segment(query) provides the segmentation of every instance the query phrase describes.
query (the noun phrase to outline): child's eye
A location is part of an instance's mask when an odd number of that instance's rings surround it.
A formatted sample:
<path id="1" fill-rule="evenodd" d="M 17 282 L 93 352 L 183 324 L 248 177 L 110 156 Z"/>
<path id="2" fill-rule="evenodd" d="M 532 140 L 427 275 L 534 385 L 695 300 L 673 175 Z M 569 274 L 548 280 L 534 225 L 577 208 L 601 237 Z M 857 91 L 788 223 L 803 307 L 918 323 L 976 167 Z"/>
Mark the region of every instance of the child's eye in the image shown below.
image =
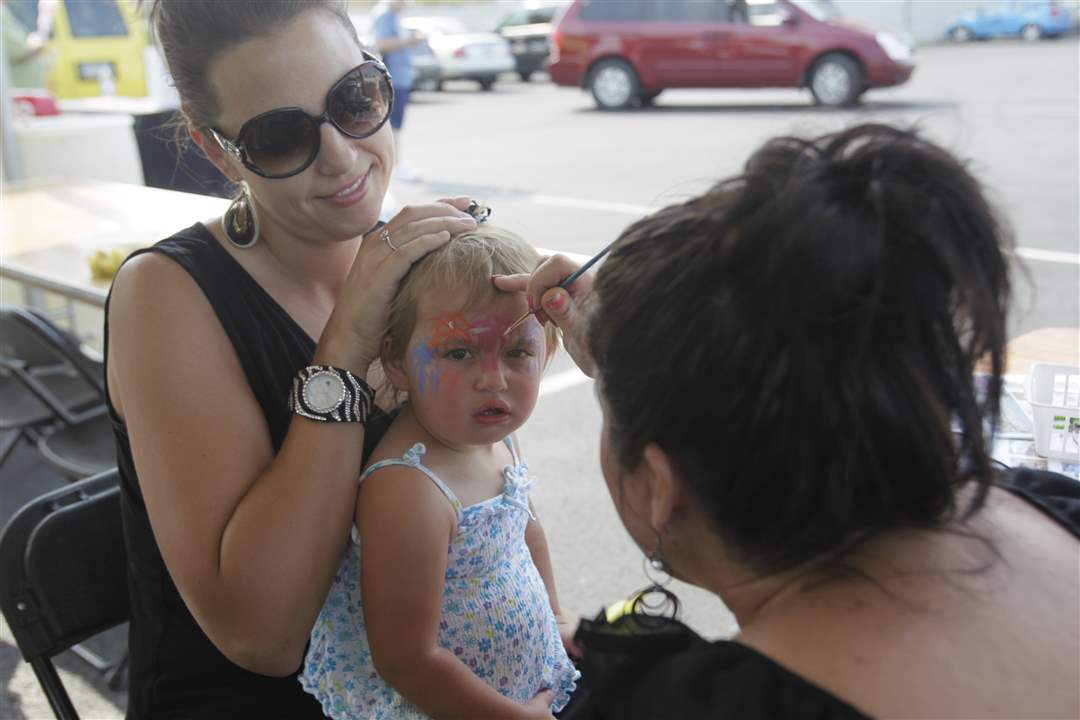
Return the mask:
<path id="1" fill-rule="evenodd" d="M 465 348 L 458 348 L 456 349 L 448 350 L 441 356 L 446 359 L 461 361 L 469 359 L 471 356 L 471 352 Z"/>
<path id="2" fill-rule="evenodd" d="M 532 357 L 534 354 L 531 349 L 525 348 L 516 348 L 508 351 L 507 356 L 511 358 L 518 359 L 526 357 Z"/>

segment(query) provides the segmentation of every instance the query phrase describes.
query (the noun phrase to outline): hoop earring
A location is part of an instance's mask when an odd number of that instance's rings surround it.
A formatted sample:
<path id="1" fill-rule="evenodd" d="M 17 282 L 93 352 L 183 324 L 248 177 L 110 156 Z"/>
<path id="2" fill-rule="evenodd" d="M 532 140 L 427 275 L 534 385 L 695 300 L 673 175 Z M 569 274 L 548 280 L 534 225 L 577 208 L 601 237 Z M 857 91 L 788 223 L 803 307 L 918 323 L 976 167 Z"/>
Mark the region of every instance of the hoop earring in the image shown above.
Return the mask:
<path id="1" fill-rule="evenodd" d="M 226 210 L 222 218 L 223 230 L 228 240 L 236 247 L 242 249 L 247 249 L 253 246 L 257 241 L 259 236 L 257 215 L 247 185 L 243 183 L 240 195 L 235 198 Z"/>
<path id="2" fill-rule="evenodd" d="M 634 595 L 630 611 L 643 626 L 659 625 L 669 619 L 677 619 L 681 605 L 678 597 L 666 587 L 672 581 L 671 569 L 662 552 L 660 532 L 656 531 L 657 541 L 655 550 L 643 556 L 643 572 L 651 584 Z"/>

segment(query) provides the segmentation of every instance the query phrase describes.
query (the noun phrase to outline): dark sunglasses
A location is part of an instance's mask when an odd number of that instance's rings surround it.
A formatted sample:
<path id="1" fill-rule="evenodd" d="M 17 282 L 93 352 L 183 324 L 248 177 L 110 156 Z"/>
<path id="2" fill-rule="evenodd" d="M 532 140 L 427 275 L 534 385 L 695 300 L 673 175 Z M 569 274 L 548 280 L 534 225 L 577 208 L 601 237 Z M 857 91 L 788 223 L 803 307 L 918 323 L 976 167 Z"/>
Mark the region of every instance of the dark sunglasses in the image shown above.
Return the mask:
<path id="1" fill-rule="evenodd" d="M 269 179 L 286 178 L 302 172 L 316 159 L 320 148 L 321 125 L 328 122 L 345 136 L 358 139 L 371 136 L 379 130 L 389 117 L 394 97 L 390 76 L 384 65 L 373 56 L 364 51 L 365 61 L 337 81 L 328 92 L 324 112 L 316 118 L 298 107 L 278 108 L 255 116 L 243 124 L 235 140 L 230 141 L 216 128 L 208 128 L 220 146 L 239 160 L 252 172 Z"/>

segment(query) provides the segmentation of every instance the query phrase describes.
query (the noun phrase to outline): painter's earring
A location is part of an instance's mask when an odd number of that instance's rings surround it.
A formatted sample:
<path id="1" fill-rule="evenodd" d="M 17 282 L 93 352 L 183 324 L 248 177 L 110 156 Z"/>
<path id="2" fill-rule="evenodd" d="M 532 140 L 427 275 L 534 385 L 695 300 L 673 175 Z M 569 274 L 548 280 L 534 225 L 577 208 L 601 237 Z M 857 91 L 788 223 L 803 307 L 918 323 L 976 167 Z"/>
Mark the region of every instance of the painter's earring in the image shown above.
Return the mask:
<path id="1" fill-rule="evenodd" d="M 254 204 L 251 199 L 250 192 L 246 184 L 242 184 L 241 193 L 230 203 L 223 216 L 222 221 L 224 232 L 228 240 L 236 247 L 243 249 L 251 248 L 257 241 L 259 236 L 258 222 Z"/>
<path id="2" fill-rule="evenodd" d="M 643 570 L 651 585 L 638 592 L 632 599 L 631 612 L 643 626 L 649 626 L 650 622 L 661 623 L 669 619 L 677 618 L 680 610 L 680 600 L 667 586 L 671 581 L 670 567 L 662 553 L 660 535 L 658 531 L 656 549 L 643 557 Z"/>

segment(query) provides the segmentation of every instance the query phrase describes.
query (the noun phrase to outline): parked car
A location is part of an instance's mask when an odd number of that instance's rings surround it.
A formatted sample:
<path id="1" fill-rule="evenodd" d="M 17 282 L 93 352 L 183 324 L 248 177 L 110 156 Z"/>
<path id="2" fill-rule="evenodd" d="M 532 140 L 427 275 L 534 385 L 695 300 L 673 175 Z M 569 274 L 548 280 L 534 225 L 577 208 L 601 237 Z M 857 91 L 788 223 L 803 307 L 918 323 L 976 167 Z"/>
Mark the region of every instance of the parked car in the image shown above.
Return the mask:
<path id="1" fill-rule="evenodd" d="M 1060 36 L 1073 30 L 1076 21 L 1070 12 L 1056 1 L 1028 1 L 1019 2 L 999 2 L 987 8 L 966 12 L 955 19 L 946 30 L 947 37 L 957 42 L 998 37 L 1019 37 L 1028 41 Z"/>
<path id="2" fill-rule="evenodd" d="M 544 69 L 549 56 L 551 39 L 554 29 L 554 20 L 557 13 L 566 3 L 535 7 L 526 7 L 510 13 L 496 26 L 496 31 L 508 41 L 515 59 L 517 73 L 522 80 L 527 82 L 534 73 Z"/>
<path id="3" fill-rule="evenodd" d="M 575 0 L 557 25 L 548 73 L 557 85 L 587 88 L 601 109 L 618 109 L 648 104 L 666 88 L 715 88 L 808 87 L 817 103 L 832 106 L 853 105 L 867 89 L 898 85 L 908 80 L 915 67 L 913 45 L 905 39 L 842 19 L 831 3 L 814 0 Z"/>
<path id="4" fill-rule="evenodd" d="M 440 72 L 439 89 L 443 80 L 464 79 L 476 81 L 483 90 L 491 90 L 500 73 L 514 70 L 514 59 L 507 42 L 501 35 L 489 32 L 469 32 L 459 19 L 447 17 L 406 17 L 401 20 L 402 27 L 423 33 L 439 65 Z"/>
<path id="5" fill-rule="evenodd" d="M 413 89 L 420 90 L 441 89 L 442 73 L 440 64 L 427 40 L 412 48 Z"/>
<path id="6" fill-rule="evenodd" d="M 147 24 L 140 18 L 134 3 L 114 0 L 68 0 L 56 4 L 48 47 L 52 58 L 52 65 L 47 80 L 49 89 L 60 99 L 105 95 L 144 96 L 148 93 L 144 55 L 148 40 Z M 14 0 L 11 7 L 17 18 L 28 28 L 37 26 L 38 0 Z"/>

